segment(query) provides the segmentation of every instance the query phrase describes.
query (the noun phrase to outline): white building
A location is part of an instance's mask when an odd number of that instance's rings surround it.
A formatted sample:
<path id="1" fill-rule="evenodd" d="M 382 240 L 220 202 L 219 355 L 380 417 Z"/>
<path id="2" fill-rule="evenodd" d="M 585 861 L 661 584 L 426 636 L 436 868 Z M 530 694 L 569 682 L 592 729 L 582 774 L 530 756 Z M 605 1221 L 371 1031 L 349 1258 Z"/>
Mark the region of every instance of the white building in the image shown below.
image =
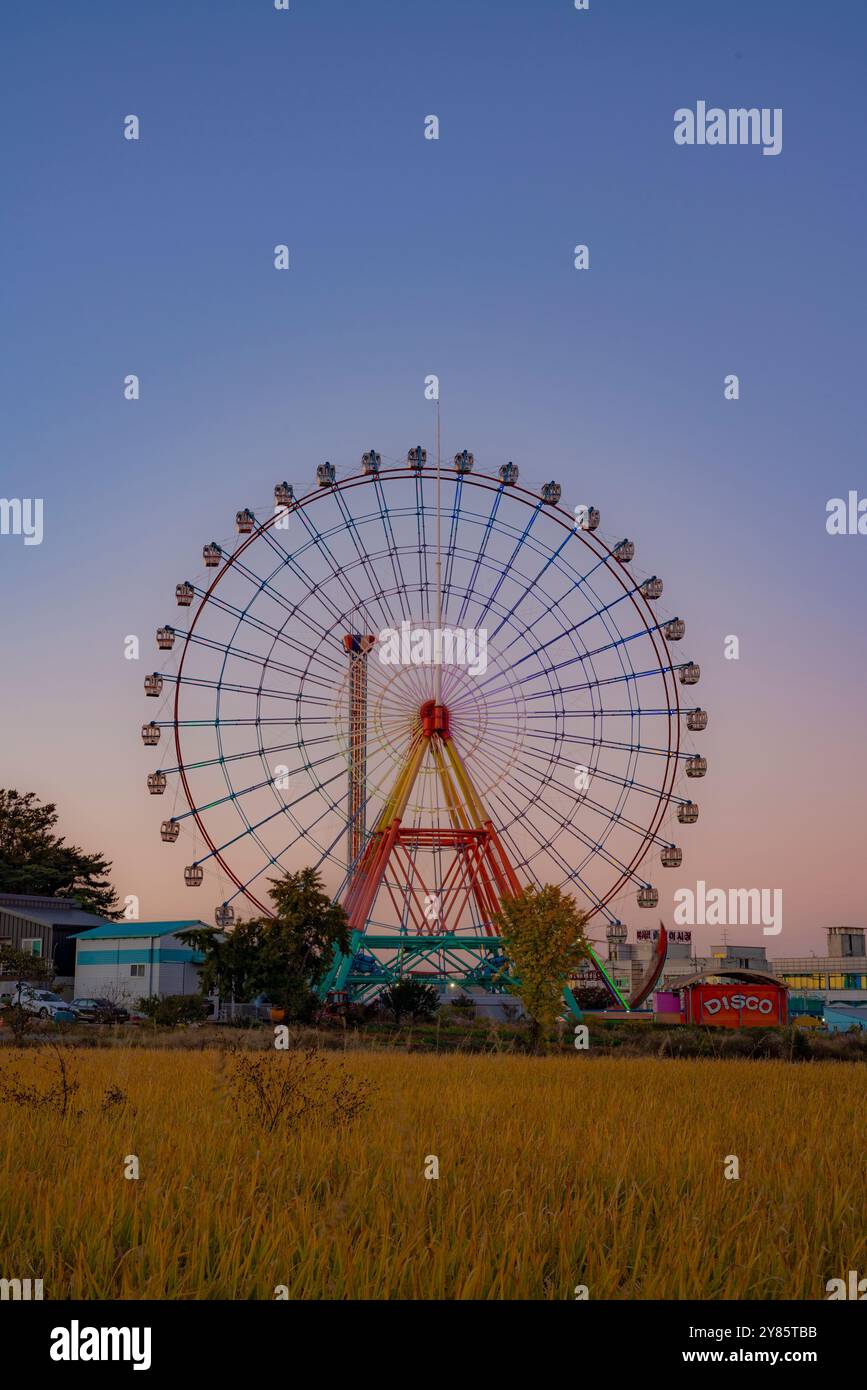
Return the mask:
<path id="1" fill-rule="evenodd" d="M 777 959 L 772 962 L 773 971 L 784 980 L 795 995 L 818 995 L 825 1003 L 838 1002 L 852 1005 L 867 1002 L 867 953 L 864 928 L 827 927 L 827 955 Z"/>
<path id="2" fill-rule="evenodd" d="M 677 989 L 679 980 L 699 971 L 746 969 L 773 974 L 788 985 L 793 999 L 815 998 L 818 1012 L 822 1003 L 867 1004 L 867 953 L 864 929 L 830 926 L 827 930 L 827 955 L 768 960 L 766 946 L 725 943 L 711 946 L 709 955 L 693 955 L 694 947 L 691 930 L 671 930 L 665 966 L 656 988 L 661 991 Z M 635 942 L 628 942 L 626 929 L 621 923 L 608 927 L 608 958 L 604 963 L 607 972 L 625 997 L 636 988 L 649 966 L 659 929 L 638 930 Z"/>
<path id="3" fill-rule="evenodd" d="M 163 922 L 113 922 L 79 933 L 76 939 L 74 998 L 107 997 L 118 1004 L 135 1005 L 141 997 L 193 994 L 199 991 L 199 965 L 204 958 L 179 939 L 177 933 L 187 929 L 207 926 L 198 920 Z"/>

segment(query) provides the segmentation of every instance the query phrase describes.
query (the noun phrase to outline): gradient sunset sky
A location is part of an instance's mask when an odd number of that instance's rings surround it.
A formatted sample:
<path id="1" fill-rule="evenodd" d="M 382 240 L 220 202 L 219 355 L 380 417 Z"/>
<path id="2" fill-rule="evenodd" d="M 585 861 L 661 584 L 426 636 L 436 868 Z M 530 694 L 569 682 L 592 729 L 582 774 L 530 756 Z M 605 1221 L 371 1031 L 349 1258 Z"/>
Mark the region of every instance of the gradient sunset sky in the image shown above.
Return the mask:
<path id="1" fill-rule="evenodd" d="M 688 620 L 683 654 L 701 663 L 700 703 L 710 711 L 700 823 L 684 835 L 684 867 L 659 884 L 666 919 L 674 889 L 695 884 L 783 889 L 783 935 L 732 928 L 729 939 L 765 940 L 771 957 L 823 951 L 826 925 L 864 923 L 867 536 L 828 536 L 826 501 L 867 487 L 864 459 L 864 6 L 855 0 L 595 1 L 582 13 L 569 0 L 295 1 L 282 13 L 269 0 L 93 1 L 77 6 L 54 3 L 6 7 L 4 296 L 2 496 L 44 498 L 43 545 L 1 535 L 3 784 L 57 802 L 66 836 L 113 859 L 118 893 L 139 895 L 142 918 L 210 917 L 214 903 L 183 888 L 180 859 L 158 841 L 162 804 L 144 790 L 153 759 L 140 743 L 143 675 L 158 664 L 152 633 L 175 616 L 174 583 L 201 570 L 201 544 L 228 535 L 236 509 L 267 499 L 279 479 L 302 483 L 326 457 L 346 474 L 372 444 L 388 456 L 433 439 L 424 376 L 441 377 L 444 456 L 467 446 L 490 471 L 512 458 L 528 480 L 560 479 L 566 500 L 595 502 L 607 531 L 635 538 L 641 569 L 664 577 L 668 608 Z M 710 106 L 783 108 L 783 149 L 675 146 L 673 113 L 702 99 Z M 124 660 L 125 635 L 142 637 L 142 661 Z M 273 270 L 274 244 L 289 244 L 291 270 Z M 141 376 L 141 400 L 123 400 L 126 374 Z M 141 117 L 141 140 L 122 138 L 127 113 Z M 575 244 L 590 245 L 590 270 L 573 269 Z M 738 373 L 741 400 L 724 400 L 723 378 Z M 422 138 L 426 115 L 440 117 L 439 141 Z M 740 637 L 740 660 L 723 659 L 727 635 Z M 701 948 L 721 933 L 697 928 Z"/>

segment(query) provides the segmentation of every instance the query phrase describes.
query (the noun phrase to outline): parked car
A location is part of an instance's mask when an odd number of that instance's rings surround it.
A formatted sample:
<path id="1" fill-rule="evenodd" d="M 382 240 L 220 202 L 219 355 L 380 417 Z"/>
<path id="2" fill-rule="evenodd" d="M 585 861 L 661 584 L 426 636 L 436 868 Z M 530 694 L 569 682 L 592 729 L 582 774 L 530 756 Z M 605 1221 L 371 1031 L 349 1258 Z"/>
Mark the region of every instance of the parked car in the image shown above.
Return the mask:
<path id="1" fill-rule="evenodd" d="M 21 1006 L 24 1011 L 36 1015 L 41 1018 L 51 1018 L 71 1016 L 72 1020 L 79 1017 L 74 1007 L 50 990 L 42 989 L 26 988 L 21 990 L 20 1001 Z"/>
<path id="2" fill-rule="evenodd" d="M 107 999 L 102 997 L 92 998 L 83 997 L 73 999 L 72 1008 L 77 1011 L 83 1021 L 102 1023 L 118 1023 L 128 1021 L 130 1016 L 128 1010 L 118 1006 Z"/>

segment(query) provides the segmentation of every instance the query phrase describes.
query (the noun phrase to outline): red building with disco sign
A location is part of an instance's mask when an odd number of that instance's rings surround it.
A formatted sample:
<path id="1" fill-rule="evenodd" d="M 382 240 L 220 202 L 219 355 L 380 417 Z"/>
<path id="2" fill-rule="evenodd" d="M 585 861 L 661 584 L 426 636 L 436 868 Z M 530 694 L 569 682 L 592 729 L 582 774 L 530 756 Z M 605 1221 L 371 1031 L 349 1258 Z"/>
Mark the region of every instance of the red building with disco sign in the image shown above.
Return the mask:
<path id="1" fill-rule="evenodd" d="M 784 1026 L 788 1019 L 788 988 L 773 976 L 749 970 L 702 972 L 685 980 L 679 986 L 682 1022 L 730 1028 Z M 709 982 L 709 974 L 714 982 Z"/>

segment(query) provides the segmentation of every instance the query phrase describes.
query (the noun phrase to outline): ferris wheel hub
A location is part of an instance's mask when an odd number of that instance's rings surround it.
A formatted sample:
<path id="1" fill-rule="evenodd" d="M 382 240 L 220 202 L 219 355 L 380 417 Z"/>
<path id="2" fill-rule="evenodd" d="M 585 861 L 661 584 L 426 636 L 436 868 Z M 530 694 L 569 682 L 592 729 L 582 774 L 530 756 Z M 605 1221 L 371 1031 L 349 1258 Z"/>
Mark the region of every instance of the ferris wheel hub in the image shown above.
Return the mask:
<path id="1" fill-rule="evenodd" d="M 435 733 L 444 739 L 450 738 L 450 719 L 448 707 L 432 699 L 425 702 L 420 709 L 422 732 L 426 738 L 431 738 Z"/>

